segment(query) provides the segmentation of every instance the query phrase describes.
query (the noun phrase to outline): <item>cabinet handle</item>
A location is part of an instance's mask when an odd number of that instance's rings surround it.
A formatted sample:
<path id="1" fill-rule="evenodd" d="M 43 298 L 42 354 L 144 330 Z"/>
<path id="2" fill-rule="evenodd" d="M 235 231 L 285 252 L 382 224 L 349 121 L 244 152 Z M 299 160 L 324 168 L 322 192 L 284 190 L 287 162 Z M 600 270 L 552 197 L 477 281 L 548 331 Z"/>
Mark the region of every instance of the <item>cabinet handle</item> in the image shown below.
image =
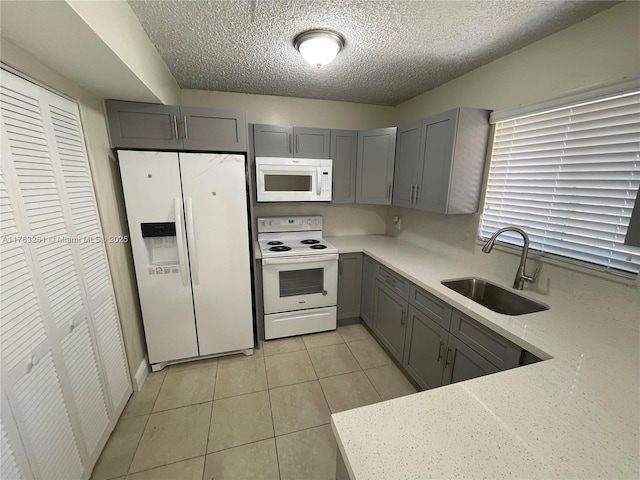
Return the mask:
<path id="1" fill-rule="evenodd" d="M 292 135 L 290 134 L 288 134 L 288 149 L 289 153 L 292 153 Z"/>
<path id="2" fill-rule="evenodd" d="M 70 332 L 71 332 L 76 328 L 78 327 L 79 323 L 80 322 L 76 319 L 72 321 L 70 325 Z"/>
<path id="3" fill-rule="evenodd" d="M 32 371 L 33 367 L 38 364 L 40 360 L 38 356 L 36 355 L 32 355 L 29 360 L 27 367 L 27 371 L 28 373 Z"/>
<path id="4" fill-rule="evenodd" d="M 298 139 L 297 134 L 294 139 L 295 147 L 295 152 L 298 153 Z"/>
<path id="5" fill-rule="evenodd" d="M 438 353 L 437 362 L 439 362 L 442 357 L 442 350 L 444 346 L 444 342 L 442 341 L 441 340 L 439 344 Z"/>
<path id="6" fill-rule="evenodd" d="M 388 276 L 385 276 L 385 282 L 395 287 L 395 279 L 392 278 Z"/>
<path id="7" fill-rule="evenodd" d="M 177 121 L 177 117 L 175 114 L 173 117 L 174 127 L 174 129 L 175 139 L 179 139 L 178 125 Z"/>
<path id="8" fill-rule="evenodd" d="M 188 140 L 188 136 L 187 121 L 187 116 L 185 116 L 183 117 L 184 127 L 184 136 L 185 140 Z"/>
<path id="9" fill-rule="evenodd" d="M 420 185 L 418 184 L 416 184 L 415 187 L 415 203 L 418 204 L 419 202 L 419 189 Z"/>
<path id="10" fill-rule="evenodd" d="M 451 362 L 449 360 L 449 353 L 451 352 L 451 348 L 449 347 L 448 346 L 446 351 L 445 358 L 445 369 Z"/>
<path id="11" fill-rule="evenodd" d="M 400 325 L 401 327 L 405 325 L 406 321 L 406 313 L 404 310 L 401 315 L 401 321 Z"/>
<path id="12" fill-rule="evenodd" d="M 390 201 L 391 199 L 391 183 L 388 183 L 388 192 L 387 196 Z"/>

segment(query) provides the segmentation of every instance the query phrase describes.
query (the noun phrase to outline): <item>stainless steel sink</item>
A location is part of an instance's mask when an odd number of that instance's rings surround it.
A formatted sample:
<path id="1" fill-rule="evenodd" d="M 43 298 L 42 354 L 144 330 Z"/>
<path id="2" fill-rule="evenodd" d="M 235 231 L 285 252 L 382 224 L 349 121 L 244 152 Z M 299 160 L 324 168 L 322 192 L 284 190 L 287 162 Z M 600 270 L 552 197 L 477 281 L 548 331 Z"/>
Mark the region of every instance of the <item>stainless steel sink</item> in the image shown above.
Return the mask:
<path id="1" fill-rule="evenodd" d="M 549 310 L 549 307 L 545 305 L 514 293 L 502 287 L 479 278 L 463 278 L 459 279 L 447 280 L 440 282 L 445 286 L 478 303 L 495 312 L 508 315 L 519 315 Z"/>

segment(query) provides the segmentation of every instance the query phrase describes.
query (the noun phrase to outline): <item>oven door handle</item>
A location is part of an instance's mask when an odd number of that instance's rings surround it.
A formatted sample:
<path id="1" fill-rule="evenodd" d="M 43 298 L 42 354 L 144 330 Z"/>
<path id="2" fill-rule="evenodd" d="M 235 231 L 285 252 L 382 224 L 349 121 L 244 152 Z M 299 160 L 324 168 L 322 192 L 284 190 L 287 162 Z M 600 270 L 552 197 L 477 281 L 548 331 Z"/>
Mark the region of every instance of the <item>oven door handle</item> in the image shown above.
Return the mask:
<path id="1" fill-rule="evenodd" d="M 334 254 L 330 254 L 310 256 L 278 257 L 280 258 L 262 258 L 262 265 L 268 265 L 308 263 L 325 262 L 327 261 L 338 260 L 338 253 Z"/>

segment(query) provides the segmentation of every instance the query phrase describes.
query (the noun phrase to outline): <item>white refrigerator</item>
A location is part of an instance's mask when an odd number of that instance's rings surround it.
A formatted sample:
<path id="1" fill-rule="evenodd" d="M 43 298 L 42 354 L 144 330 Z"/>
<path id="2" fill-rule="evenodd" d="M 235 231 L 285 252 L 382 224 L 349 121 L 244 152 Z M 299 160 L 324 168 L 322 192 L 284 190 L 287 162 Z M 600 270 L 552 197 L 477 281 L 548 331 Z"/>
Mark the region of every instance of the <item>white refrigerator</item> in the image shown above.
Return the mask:
<path id="1" fill-rule="evenodd" d="M 249 230 L 246 189 L 245 156 L 236 154 L 118 151 L 119 160 L 132 248 L 149 358 L 153 370 L 159 370 L 167 362 L 230 352 L 248 351 L 254 347 Z"/>

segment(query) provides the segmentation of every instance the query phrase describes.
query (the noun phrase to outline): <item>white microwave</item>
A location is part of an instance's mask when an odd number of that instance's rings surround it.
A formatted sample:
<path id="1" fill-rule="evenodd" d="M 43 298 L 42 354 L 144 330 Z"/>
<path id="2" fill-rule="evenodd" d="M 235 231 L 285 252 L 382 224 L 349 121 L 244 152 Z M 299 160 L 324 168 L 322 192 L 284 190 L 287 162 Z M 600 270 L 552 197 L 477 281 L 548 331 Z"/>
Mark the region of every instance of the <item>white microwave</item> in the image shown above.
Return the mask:
<path id="1" fill-rule="evenodd" d="M 332 199 L 332 159 L 324 159 L 285 158 L 271 157 L 256 157 L 256 170 L 257 202 L 264 202 L 329 201 Z"/>

